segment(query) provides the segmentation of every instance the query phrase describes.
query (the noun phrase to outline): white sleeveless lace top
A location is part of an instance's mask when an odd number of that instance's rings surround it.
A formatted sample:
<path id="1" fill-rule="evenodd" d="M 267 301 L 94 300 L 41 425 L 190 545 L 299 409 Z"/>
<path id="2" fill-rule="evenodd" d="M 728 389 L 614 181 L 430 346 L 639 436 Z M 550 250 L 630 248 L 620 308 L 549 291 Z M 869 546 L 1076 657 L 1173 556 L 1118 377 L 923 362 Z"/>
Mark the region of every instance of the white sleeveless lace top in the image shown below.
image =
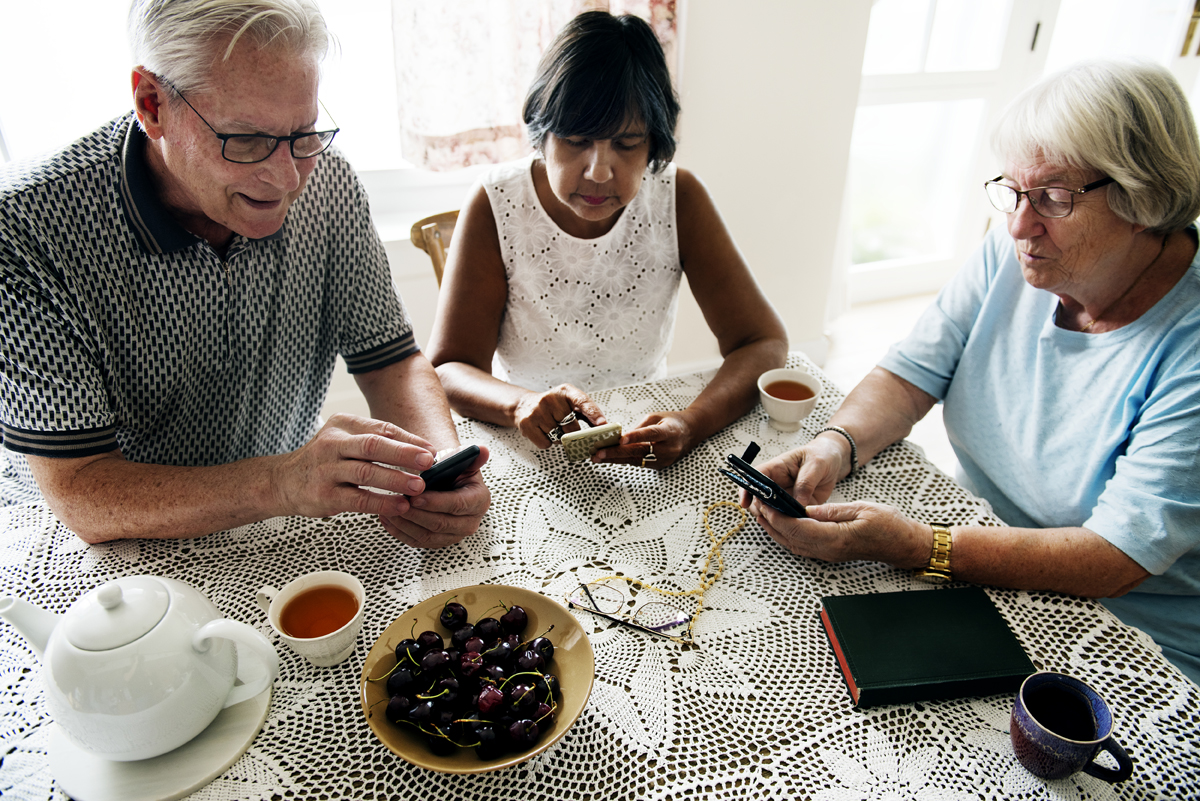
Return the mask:
<path id="1" fill-rule="evenodd" d="M 676 167 L 672 163 L 657 175 L 646 172 L 640 190 L 610 232 L 596 239 L 579 239 L 560 230 L 538 202 L 531 171 L 533 156 L 493 168 L 482 178 L 495 218 L 509 286 L 492 372 L 504 381 L 539 392 L 567 382 L 587 392 L 666 377 L 666 358 L 672 342 L 681 270 L 677 238 L 675 186 Z"/>

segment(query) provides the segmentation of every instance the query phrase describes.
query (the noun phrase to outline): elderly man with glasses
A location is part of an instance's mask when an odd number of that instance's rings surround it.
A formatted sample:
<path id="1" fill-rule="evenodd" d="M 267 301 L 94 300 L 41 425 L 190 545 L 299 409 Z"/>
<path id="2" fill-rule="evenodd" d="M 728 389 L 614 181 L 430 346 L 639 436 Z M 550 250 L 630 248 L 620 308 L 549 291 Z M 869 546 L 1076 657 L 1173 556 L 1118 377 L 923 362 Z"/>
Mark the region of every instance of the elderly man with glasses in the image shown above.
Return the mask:
<path id="1" fill-rule="evenodd" d="M 10 166 L 0 177 L 0 313 L 2 381 L 0 503 L 42 497 L 59 518 L 88 543 L 130 537 L 191 537 L 278 515 L 326 516 L 349 510 L 377 514 L 390 534 L 414 546 L 436 547 L 456 542 L 476 530 L 491 498 L 478 472 L 487 450 L 449 492 L 427 492 L 417 473 L 431 466 L 436 452 L 459 444 L 443 390 L 432 367 L 417 347 L 406 311 L 393 290 L 384 250 L 369 218 L 367 197 L 344 158 L 329 148 L 337 132 L 318 102 L 318 64 L 327 49 L 328 32 L 311 0 L 135 0 L 128 17 L 136 64 L 132 76 L 134 110 L 41 161 Z M 318 415 L 339 353 L 365 394 L 373 420 L 338 414 L 322 427 Z"/>
<path id="2" fill-rule="evenodd" d="M 854 390 L 831 420 L 835 429 L 760 468 L 809 506 L 810 519 L 791 519 L 755 503 L 759 519 L 775 538 L 794 553 L 833 561 L 871 559 L 917 570 L 918 577 L 935 582 L 958 580 L 1029 590 L 1049 590 L 1098 598 L 1123 621 L 1147 631 L 1191 680 L 1200 682 L 1200 268 L 1195 220 L 1200 211 L 1200 145 L 1187 99 L 1171 74 L 1157 65 L 1093 61 L 1052 76 L 1017 99 L 1005 114 L 992 143 L 1005 171 L 984 186 L 993 205 L 1006 214 L 1007 230 L 995 228 L 908 335 Z M 959 482 L 987 500 L 1009 527 L 945 526 L 903 517 L 897 510 L 868 503 L 826 504 L 835 484 L 908 432 L 938 402 L 961 468 Z"/>

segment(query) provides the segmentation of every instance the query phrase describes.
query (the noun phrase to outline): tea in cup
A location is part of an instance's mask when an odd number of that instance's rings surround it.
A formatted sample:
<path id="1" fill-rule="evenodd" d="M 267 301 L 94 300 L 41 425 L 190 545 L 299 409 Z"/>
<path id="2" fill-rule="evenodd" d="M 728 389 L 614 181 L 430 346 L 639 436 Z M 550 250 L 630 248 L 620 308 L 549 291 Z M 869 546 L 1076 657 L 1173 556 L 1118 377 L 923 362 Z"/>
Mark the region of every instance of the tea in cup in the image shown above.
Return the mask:
<path id="1" fill-rule="evenodd" d="M 1111 711 L 1101 696 L 1084 682 L 1059 673 L 1040 672 L 1027 677 L 1020 688 L 1010 720 L 1010 736 L 1018 761 L 1034 775 L 1044 779 L 1062 779 L 1081 771 L 1110 783 L 1124 781 L 1132 775 L 1132 763 L 1123 747 L 1112 738 L 1113 722 Z M 1118 769 L 1113 769 L 1099 765 L 1093 760 L 1103 749 L 1117 761 Z"/>
<path id="2" fill-rule="evenodd" d="M 786 368 L 780 368 L 765 372 L 757 379 L 762 404 L 769 417 L 769 424 L 778 431 L 791 432 L 799 430 L 801 421 L 813 411 L 822 391 L 822 385 L 819 379 L 801 370 Z"/>
<path id="3" fill-rule="evenodd" d="M 304 575 L 290 582 L 280 590 L 268 585 L 257 591 L 256 602 L 267 614 L 272 627 L 280 637 L 291 649 L 314 665 L 324 667 L 341 663 L 353 652 L 362 621 L 365 602 L 365 591 L 360 581 L 353 576 L 339 571 L 321 571 Z"/>

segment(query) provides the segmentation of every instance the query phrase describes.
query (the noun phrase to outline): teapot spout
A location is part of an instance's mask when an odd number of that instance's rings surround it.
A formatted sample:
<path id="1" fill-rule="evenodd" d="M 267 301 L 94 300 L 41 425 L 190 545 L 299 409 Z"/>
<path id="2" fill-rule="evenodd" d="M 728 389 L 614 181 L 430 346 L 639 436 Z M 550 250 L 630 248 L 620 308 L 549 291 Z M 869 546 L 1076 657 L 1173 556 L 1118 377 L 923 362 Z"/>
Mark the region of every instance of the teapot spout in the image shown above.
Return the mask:
<path id="1" fill-rule="evenodd" d="M 40 659 L 43 654 L 51 634 L 58 622 L 58 616 L 13 596 L 0 597 L 0 616 L 25 637 Z"/>

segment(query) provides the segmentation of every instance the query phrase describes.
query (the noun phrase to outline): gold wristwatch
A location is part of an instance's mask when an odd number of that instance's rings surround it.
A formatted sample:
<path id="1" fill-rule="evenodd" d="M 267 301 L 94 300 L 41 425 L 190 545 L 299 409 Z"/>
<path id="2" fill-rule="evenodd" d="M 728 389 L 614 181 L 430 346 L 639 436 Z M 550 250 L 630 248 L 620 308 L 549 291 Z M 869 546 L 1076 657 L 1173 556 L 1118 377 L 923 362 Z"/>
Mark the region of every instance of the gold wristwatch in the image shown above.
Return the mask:
<path id="1" fill-rule="evenodd" d="M 928 567 L 915 572 L 915 578 L 929 583 L 942 584 L 952 581 L 952 575 L 950 565 L 950 556 L 952 544 L 952 536 L 949 528 L 939 524 L 931 524 L 933 535 L 933 545 Z"/>

